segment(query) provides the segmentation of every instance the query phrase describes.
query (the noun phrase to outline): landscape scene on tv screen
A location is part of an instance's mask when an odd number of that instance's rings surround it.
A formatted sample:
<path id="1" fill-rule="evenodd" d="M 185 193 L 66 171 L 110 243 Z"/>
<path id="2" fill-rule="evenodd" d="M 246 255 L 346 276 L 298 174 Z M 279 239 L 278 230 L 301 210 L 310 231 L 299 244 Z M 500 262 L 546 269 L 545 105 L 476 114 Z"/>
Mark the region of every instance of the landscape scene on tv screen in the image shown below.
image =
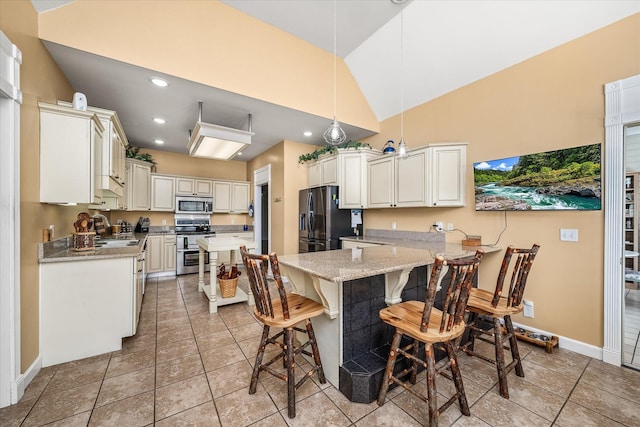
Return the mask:
<path id="1" fill-rule="evenodd" d="M 590 145 L 474 163 L 475 205 L 477 211 L 511 210 L 516 211 L 541 210 L 601 210 L 601 144 Z"/>

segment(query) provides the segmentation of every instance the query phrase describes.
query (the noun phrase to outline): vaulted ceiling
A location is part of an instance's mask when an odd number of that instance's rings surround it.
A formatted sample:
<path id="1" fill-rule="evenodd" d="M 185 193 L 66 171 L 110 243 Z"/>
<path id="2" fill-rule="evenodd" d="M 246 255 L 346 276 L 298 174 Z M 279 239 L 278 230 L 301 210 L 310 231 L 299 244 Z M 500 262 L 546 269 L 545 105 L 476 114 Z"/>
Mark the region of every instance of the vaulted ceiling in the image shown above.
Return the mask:
<path id="1" fill-rule="evenodd" d="M 636 0 L 558 0 L 554 1 L 420 0 L 336 0 L 336 51 L 344 60 L 375 116 L 380 121 L 485 77 L 640 11 L 640 2 Z M 208 121 L 225 126 L 241 128 L 247 123 L 244 117 L 230 117 L 230 112 L 251 111 L 254 117 L 254 136 L 252 144 L 238 160 L 249 160 L 284 139 L 322 145 L 321 135 L 330 119 L 182 79 L 175 79 L 163 99 L 146 85 L 135 84 L 136 79 L 153 71 L 54 43 L 44 43 L 76 91 L 86 93 L 90 105 L 117 110 L 130 143 L 137 146 L 186 153 L 187 130 L 195 123 L 198 99 L 215 99 L 204 106 Z M 221 0 L 226 4 L 323 49 L 333 53 L 334 2 L 314 0 Z M 161 131 L 147 117 L 149 104 L 160 107 L 169 120 Z M 52 8 L 65 7 L 67 0 L 31 0 L 38 13 L 45 13 Z M 372 134 L 372 130 L 345 124 L 349 139 L 360 139 Z M 162 147 L 152 143 L 157 137 L 167 141 Z M 313 137 L 302 137 L 303 130 L 311 130 Z"/>

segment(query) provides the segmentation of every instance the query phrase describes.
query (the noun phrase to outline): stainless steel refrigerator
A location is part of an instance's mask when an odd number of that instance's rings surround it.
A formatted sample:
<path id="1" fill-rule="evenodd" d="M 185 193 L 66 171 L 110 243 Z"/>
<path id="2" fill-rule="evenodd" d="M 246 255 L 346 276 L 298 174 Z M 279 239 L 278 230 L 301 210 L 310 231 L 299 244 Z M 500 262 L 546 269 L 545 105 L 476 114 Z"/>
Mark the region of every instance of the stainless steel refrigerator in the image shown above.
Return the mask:
<path id="1" fill-rule="evenodd" d="M 301 190 L 299 194 L 299 253 L 313 252 L 337 249 L 341 248 L 340 236 L 354 236 L 351 219 L 351 209 L 338 209 L 339 201 L 339 186 L 324 186 L 305 189 Z M 362 225 L 357 225 L 360 233 Z"/>

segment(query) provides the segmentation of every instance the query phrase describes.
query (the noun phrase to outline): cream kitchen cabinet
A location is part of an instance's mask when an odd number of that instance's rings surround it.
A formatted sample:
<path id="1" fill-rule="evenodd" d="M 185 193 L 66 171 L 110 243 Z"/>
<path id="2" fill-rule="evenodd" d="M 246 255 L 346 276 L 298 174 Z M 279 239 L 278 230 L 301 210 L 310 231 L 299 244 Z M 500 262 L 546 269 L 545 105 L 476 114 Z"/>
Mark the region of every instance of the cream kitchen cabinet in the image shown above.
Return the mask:
<path id="1" fill-rule="evenodd" d="M 339 152 L 337 156 L 338 164 L 338 171 L 337 184 L 339 187 L 339 208 L 344 209 L 361 209 L 367 207 L 367 160 L 379 156 L 380 152 L 371 150 L 345 150 Z"/>
<path id="2" fill-rule="evenodd" d="M 167 274 L 155 274 L 158 273 L 165 273 L 176 274 L 176 234 L 165 234 L 163 235 L 149 235 L 147 238 L 145 264 L 147 273 L 155 276 Z"/>
<path id="3" fill-rule="evenodd" d="M 214 213 L 247 213 L 249 204 L 249 182 L 219 181 L 213 181 L 214 195 Z"/>
<path id="4" fill-rule="evenodd" d="M 400 159 L 392 155 L 384 155 L 378 158 L 367 160 L 367 207 L 372 208 L 395 207 L 420 207 L 465 206 L 466 158 L 466 143 L 456 143 L 454 144 L 434 144 L 412 150 L 408 158 Z"/>
<path id="5" fill-rule="evenodd" d="M 88 107 L 86 112 L 92 112 L 97 116 L 104 128 L 102 147 L 102 172 L 99 186 L 103 191 L 103 195 L 109 197 L 123 197 L 126 177 L 125 154 L 128 141 L 116 112 L 95 107 Z M 58 101 L 58 105 L 62 105 L 71 108 L 72 104 L 64 101 Z"/>
<path id="6" fill-rule="evenodd" d="M 128 211 L 149 211 L 151 204 L 151 167 L 150 163 L 132 159 L 126 159 L 127 170 L 126 187 L 126 198 L 127 202 L 126 206 Z"/>
<path id="7" fill-rule="evenodd" d="M 168 211 L 175 212 L 175 187 L 176 181 L 176 177 L 152 174 L 151 179 L 151 211 Z"/>
<path id="8" fill-rule="evenodd" d="M 312 187 L 328 185 L 338 185 L 338 161 L 336 155 L 329 155 L 307 165 L 307 187 Z"/>
<path id="9" fill-rule="evenodd" d="M 213 196 L 213 180 L 204 179 L 180 177 L 176 177 L 176 182 L 175 191 L 176 195 L 183 195 L 206 196 L 210 197 Z"/>
<path id="10" fill-rule="evenodd" d="M 122 346 L 122 338 L 135 335 L 142 294 L 140 288 L 141 283 L 138 279 L 137 258 L 133 256 L 68 262 L 39 263 L 40 291 L 40 320 L 39 347 L 44 367 L 120 350 Z"/>
<path id="11" fill-rule="evenodd" d="M 62 203 L 101 204 L 101 191 L 99 183 L 102 173 L 102 144 L 104 128 L 94 113 L 57 105 L 42 103 L 38 103 L 40 111 L 40 202 L 47 203 Z"/>

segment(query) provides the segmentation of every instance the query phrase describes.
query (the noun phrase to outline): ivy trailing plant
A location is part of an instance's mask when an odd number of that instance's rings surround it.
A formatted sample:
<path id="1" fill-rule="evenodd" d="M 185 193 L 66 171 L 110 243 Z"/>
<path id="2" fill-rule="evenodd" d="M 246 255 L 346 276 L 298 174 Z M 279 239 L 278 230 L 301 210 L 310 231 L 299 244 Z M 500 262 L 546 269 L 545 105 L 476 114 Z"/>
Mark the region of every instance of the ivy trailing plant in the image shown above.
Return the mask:
<path id="1" fill-rule="evenodd" d="M 127 146 L 126 151 L 126 157 L 150 163 L 155 166 L 156 162 L 153 159 L 151 154 L 147 153 L 140 153 L 140 147 Z"/>
<path id="2" fill-rule="evenodd" d="M 335 146 L 331 146 L 329 145 L 321 147 L 310 153 L 304 154 L 299 156 L 299 163 L 302 164 L 306 162 L 318 160 L 317 159 L 321 156 L 328 153 L 333 154 L 337 154 L 339 149 L 347 149 L 351 148 L 356 149 L 370 149 L 371 147 L 368 143 L 364 143 L 350 140 L 342 144 Z"/>

